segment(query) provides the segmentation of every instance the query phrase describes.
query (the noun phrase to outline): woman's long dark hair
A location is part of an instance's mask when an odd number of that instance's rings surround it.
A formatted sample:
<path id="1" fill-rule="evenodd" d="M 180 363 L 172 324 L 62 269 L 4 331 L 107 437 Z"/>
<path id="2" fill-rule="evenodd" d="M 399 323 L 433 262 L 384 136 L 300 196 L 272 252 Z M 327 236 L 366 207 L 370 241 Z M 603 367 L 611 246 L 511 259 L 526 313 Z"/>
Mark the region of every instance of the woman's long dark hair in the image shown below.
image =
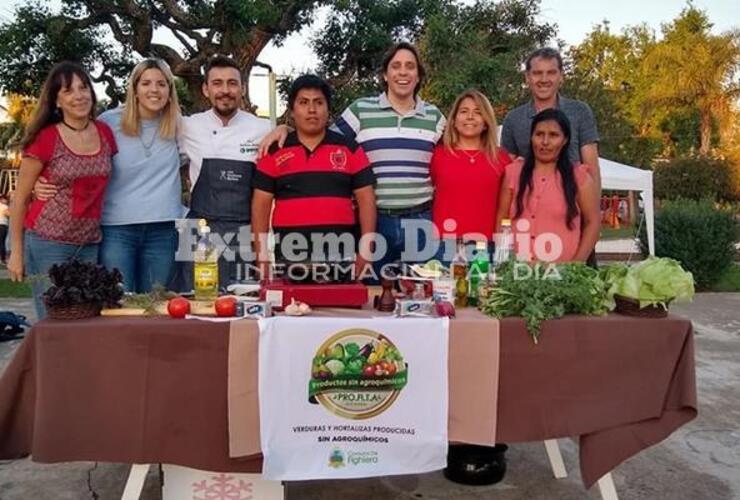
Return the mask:
<path id="1" fill-rule="evenodd" d="M 55 65 L 50 71 L 42 87 L 38 102 L 27 127 L 20 145 L 25 148 L 33 142 L 40 130 L 49 125 L 61 122 L 63 118 L 61 111 L 57 109 L 56 102 L 59 91 L 63 88 L 70 88 L 75 74 L 91 91 L 91 104 L 90 119 L 94 119 L 97 102 L 92 82 L 88 74 L 79 64 L 68 61 L 64 61 Z"/>
<path id="2" fill-rule="evenodd" d="M 540 111 L 533 119 L 530 131 L 530 146 L 519 179 L 519 187 L 516 198 L 516 208 L 515 219 L 523 213 L 525 190 L 530 197 L 533 187 L 533 173 L 535 166 L 535 159 L 534 150 L 531 139 L 538 124 L 547 121 L 554 121 L 558 124 L 566 138 L 557 160 L 557 169 L 561 178 L 567 207 L 566 222 L 568 228 L 573 230 L 573 220 L 579 213 L 576 202 L 577 188 L 572 164 L 569 159 L 568 152 L 571 136 L 571 127 L 567 117 L 560 109 L 553 108 Z"/>

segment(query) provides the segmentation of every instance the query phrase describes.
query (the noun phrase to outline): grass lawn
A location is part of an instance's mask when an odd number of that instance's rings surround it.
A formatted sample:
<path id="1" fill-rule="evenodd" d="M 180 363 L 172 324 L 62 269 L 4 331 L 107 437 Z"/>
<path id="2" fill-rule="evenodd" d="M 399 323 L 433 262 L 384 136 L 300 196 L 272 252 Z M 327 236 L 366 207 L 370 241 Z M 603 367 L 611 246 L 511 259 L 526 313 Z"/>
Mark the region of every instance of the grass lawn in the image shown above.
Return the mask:
<path id="1" fill-rule="evenodd" d="M 711 291 L 716 292 L 740 292 L 740 264 L 735 263 L 722 277 L 716 284 L 711 287 Z"/>
<path id="2" fill-rule="evenodd" d="M 0 298 L 31 298 L 32 296 L 31 286 L 29 282 L 25 281 L 21 283 L 12 282 L 10 279 L 0 279 Z"/>
<path id="3" fill-rule="evenodd" d="M 618 229 L 612 228 L 607 225 L 602 225 L 601 230 L 601 240 L 605 240 L 624 239 L 628 238 L 630 239 L 635 237 L 636 228 L 633 226 L 623 226 Z"/>

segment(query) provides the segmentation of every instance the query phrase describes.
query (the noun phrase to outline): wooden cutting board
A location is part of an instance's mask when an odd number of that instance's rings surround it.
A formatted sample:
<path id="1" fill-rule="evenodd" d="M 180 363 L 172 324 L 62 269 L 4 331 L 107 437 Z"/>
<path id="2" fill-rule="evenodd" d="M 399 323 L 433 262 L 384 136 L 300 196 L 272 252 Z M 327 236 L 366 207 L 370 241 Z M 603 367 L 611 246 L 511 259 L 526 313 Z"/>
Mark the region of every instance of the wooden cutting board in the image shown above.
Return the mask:
<path id="1" fill-rule="evenodd" d="M 167 308 L 167 302 L 156 302 L 154 308 L 154 312 L 148 312 L 142 308 L 118 308 L 104 309 L 100 312 L 102 316 L 133 316 L 156 315 L 168 315 Z M 190 314 L 202 316 L 216 316 L 214 305 L 214 301 L 202 301 L 190 300 Z"/>

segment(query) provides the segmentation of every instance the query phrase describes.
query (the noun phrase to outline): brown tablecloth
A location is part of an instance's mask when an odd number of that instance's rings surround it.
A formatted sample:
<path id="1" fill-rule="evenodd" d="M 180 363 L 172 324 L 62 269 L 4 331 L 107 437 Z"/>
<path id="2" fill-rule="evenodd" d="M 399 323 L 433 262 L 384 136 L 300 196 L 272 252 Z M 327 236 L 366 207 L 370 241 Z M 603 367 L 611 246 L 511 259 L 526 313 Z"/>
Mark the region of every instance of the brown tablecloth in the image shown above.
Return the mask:
<path id="1" fill-rule="evenodd" d="M 85 460 L 137 463 L 170 463 L 208 470 L 253 472 L 260 468 L 260 458 L 230 459 L 227 411 L 228 323 L 209 323 L 153 318 L 99 318 L 65 322 L 43 321 L 36 324 L 0 378 L 0 458 L 9 459 L 31 454 L 39 463 Z M 569 317 L 545 323 L 540 343 L 533 345 L 520 319 L 502 320 L 497 439 L 503 442 L 533 441 L 570 436 L 580 436 L 580 463 L 583 480 L 587 487 L 626 458 L 663 439 L 697 415 L 692 328 L 689 321 L 675 317 L 651 321 L 614 315 L 602 318 Z M 486 362 L 486 343 L 450 355 L 451 392 L 457 366 L 474 376 Z M 464 385 L 485 399 L 485 386 L 476 379 Z M 476 418 L 475 410 L 465 418 Z"/>

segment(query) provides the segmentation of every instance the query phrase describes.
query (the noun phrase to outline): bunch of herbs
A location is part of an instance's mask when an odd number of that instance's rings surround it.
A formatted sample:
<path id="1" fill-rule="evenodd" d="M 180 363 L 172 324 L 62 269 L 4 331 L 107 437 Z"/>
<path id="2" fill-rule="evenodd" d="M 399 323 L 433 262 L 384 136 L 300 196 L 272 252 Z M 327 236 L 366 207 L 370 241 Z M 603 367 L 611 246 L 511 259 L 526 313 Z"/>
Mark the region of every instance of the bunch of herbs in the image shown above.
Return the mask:
<path id="1" fill-rule="evenodd" d="M 598 271 L 582 263 L 547 264 L 539 263 L 531 265 L 511 261 L 496 267 L 495 283 L 479 307 L 485 314 L 499 318 L 516 316 L 523 317 L 533 341 L 537 344 L 541 331 L 541 323 L 546 320 L 559 318 L 567 314 L 602 315 L 607 312 L 606 301 L 607 286 L 601 278 Z"/>

